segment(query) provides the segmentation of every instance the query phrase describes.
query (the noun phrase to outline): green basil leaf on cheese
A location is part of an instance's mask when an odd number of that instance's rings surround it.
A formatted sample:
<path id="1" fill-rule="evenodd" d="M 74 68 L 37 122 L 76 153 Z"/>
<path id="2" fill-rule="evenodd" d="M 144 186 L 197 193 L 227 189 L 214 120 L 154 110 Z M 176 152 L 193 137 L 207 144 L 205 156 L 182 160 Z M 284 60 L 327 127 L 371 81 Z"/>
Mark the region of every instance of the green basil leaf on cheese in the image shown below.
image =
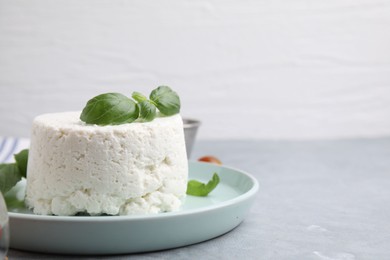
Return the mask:
<path id="1" fill-rule="evenodd" d="M 188 181 L 186 194 L 187 193 L 188 195 L 197 196 L 207 196 L 211 191 L 215 189 L 215 188 L 219 183 L 220 179 L 216 172 L 214 173 L 211 180 L 206 184 L 203 183 L 196 180 L 192 180 Z"/>
<path id="2" fill-rule="evenodd" d="M 16 163 L 17 166 L 22 177 L 26 178 L 27 171 L 28 155 L 29 150 L 27 149 L 25 149 L 19 152 L 19 153 L 14 155 L 14 156 Z"/>
<path id="3" fill-rule="evenodd" d="M 138 92 L 133 92 L 132 94 L 132 98 L 138 102 L 141 102 L 147 100 L 147 98 L 142 94 Z"/>
<path id="4" fill-rule="evenodd" d="M 88 124 L 105 125 L 115 125 L 134 122 L 139 116 L 139 109 L 136 103 L 131 99 L 119 93 L 105 93 L 97 96 L 88 101 L 86 105 L 81 114 L 80 119 L 84 122 Z"/>
<path id="5" fill-rule="evenodd" d="M 180 111 L 180 99 L 177 93 L 167 86 L 159 86 L 159 87 L 152 91 L 149 98 L 156 106 L 161 113 L 167 116 L 173 115 L 179 113 Z"/>
<path id="6" fill-rule="evenodd" d="M 140 111 L 140 118 L 144 120 L 142 121 L 148 122 L 153 120 L 156 116 L 156 108 L 154 104 L 152 104 L 149 100 L 145 100 L 139 103 L 138 103 Z"/>

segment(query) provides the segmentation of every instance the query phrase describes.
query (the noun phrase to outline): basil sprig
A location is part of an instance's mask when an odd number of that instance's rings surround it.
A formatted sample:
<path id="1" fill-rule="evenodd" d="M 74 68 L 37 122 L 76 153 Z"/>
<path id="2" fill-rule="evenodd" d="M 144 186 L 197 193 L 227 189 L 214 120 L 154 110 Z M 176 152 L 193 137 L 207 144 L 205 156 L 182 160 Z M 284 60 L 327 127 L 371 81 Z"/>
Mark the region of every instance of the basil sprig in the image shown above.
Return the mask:
<path id="1" fill-rule="evenodd" d="M 141 101 L 143 102 L 138 103 L 140 110 L 140 118 L 142 118 L 145 122 L 152 121 L 156 116 L 156 106 L 148 100 Z"/>
<path id="2" fill-rule="evenodd" d="M 26 178 L 27 167 L 28 155 L 28 150 L 26 149 L 27 150 L 23 150 L 17 154 L 14 155 L 16 162 L 14 163 L 6 163 L 0 164 L 0 189 L 1 193 L 5 195 L 8 191 L 12 189 L 22 178 Z"/>
<path id="3" fill-rule="evenodd" d="M 132 92 L 132 99 L 118 93 L 106 93 L 97 96 L 88 101 L 79 118 L 84 122 L 89 124 L 104 125 L 114 125 L 130 123 L 138 119 L 145 122 L 152 121 L 157 115 L 157 108 L 162 115 L 170 116 L 180 112 L 180 99 L 176 92 L 175 92 L 167 86 L 160 86 L 152 91 L 148 99 L 147 97 L 138 92 Z"/>
<path id="4" fill-rule="evenodd" d="M 198 196 L 206 196 L 219 184 L 220 180 L 219 175 L 218 177 L 217 173 L 214 173 L 211 180 L 206 184 L 203 183 L 196 180 L 192 180 L 188 181 L 187 185 L 187 189 L 186 193 L 189 195 Z"/>
<path id="5" fill-rule="evenodd" d="M 81 120 L 89 124 L 106 125 L 115 125 L 134 122 L 139 116 L 139 109 L 136 103 L 131 99 L 119 93 L 105 93 L 97 96 L 88 101 L 86 106 L 83 110 L 80 117 Z"/>
<path id="6" fill-rule="evenodd" d="M 161 113 L 168 116 L 176 114 L 180 112 L 180 99 L 176 92 L 175 92 L 168 87 L 166 86 L 159 86 L 159 87 L 151 92 L 150 96 L 150 100 L 154 103 Z"/>
<path id="7" fill-rule="evenodd" d="M 133 92 L 132 95 L 133 99 L 140 103 L 138 103 L 138 104 L 140 111 L 140 117 L 143 121 L 148 122 L 153 120 L 156 116 L 156 110 L 157 110 L 155 105 L 152 101 L 147 99 L 145 96 L 138 92 Z"/>

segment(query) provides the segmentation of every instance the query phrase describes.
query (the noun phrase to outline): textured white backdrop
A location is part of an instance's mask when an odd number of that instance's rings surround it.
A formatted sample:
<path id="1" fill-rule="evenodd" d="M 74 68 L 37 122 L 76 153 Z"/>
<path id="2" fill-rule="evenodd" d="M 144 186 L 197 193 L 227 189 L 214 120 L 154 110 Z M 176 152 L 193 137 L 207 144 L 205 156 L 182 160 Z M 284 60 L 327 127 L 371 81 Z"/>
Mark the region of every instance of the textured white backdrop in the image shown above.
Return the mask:
<path id="1" fill-rule="evenodd" d="M 146 93 L 160 84 L 169 85 L 179 93 L 182 99 L 182 115 L 204 121 L 198 136 L 202 139 L 217 138 L 297 139 L 390 136 L 390 1 L 366 0 L 278 0 L 274 1 L 258 0 L 249 1 L 213 0 L 194 1 L 186 0 L 149 1 L 131 0 L 0 0 L 0 136 L 28 136 L 32 118 L 41 113 L 81 109 L 88 99 L 103 92 L 119 92 L 130 94 L 134 89 Z"/>

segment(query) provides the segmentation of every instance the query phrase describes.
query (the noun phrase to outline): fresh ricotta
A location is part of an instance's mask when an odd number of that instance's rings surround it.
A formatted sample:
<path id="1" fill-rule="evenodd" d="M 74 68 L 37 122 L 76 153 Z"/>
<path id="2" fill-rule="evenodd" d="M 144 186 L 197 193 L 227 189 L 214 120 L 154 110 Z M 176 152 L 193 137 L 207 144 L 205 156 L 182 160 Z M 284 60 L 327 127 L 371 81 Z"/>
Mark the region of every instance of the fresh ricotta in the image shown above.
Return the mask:
<path id="1" fill-rule="evenodd" d="M 84 212 L 94 215 L 100 214 L 123 215 L 156 213 L 177 210 L 185 196 L 188 172 L 188 163 L 186 154 L 182 119 L 180 115 L 176 115 L 168 117 L 159 117 L 150 122 L 144 123 L 135 122 L 130 124 L 111 126 L 105 126 L 87 125 L 79 120 L 80 112 L 64 112 L 66 113 L 47 114 L 36 117 L 33 122 L 27 174 L 26 203 L 37 214 L 73 215 L 79 212 Z"/>

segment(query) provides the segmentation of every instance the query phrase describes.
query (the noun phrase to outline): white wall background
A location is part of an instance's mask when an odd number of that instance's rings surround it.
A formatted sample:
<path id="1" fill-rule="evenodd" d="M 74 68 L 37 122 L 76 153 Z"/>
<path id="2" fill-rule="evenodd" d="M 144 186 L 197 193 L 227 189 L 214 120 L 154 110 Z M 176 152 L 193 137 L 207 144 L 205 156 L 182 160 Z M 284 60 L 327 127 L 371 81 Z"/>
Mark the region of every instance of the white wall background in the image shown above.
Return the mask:
<path id="1" fill-rule="evenodd" d="M 160 84 L 169 85 L 179 93 L 182 99 L 182 116 L 201 119 L 203 123 L 198 137 L 202 139 L 217 138 L 300 139 L 356 137 L 370 137 L 390 135 L 390 1 L 368 0 L 239 0 L 204 0 L 200 1 L 182 0 L 148 1 L 134 0 L 0 0 L 0 136 L 28 136 L 32 118 L 41 113 L 82 109 L 88 99 L 103 92 L 119 92 L 130 95 L 133 90 L 147 93 Z"/>

